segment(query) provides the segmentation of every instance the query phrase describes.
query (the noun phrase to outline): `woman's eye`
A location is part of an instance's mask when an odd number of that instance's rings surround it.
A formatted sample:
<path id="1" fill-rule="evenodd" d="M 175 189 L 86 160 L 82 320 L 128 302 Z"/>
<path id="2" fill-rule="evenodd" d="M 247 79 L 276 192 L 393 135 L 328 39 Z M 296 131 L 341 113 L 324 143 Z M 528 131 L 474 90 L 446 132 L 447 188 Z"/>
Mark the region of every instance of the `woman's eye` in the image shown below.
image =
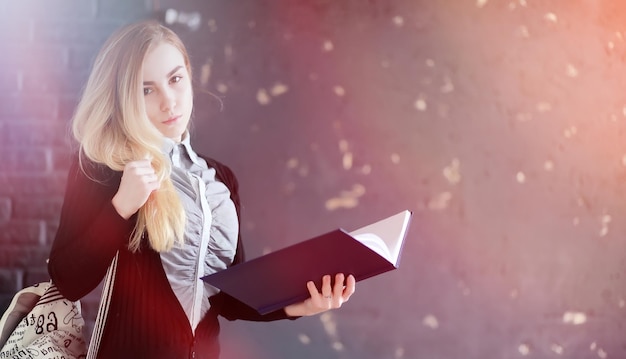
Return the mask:
<path id="1" fill-rule="evenodd" d="M 143 93 L 144 91 L 144 96 L 146 95 L 150 95 L 148 94 L 152 93 L 153 90 L 150 88 L 144 88 Z"/>
<path id="2" fill-rule="evenodd" d="M 172 83 L 176 83 L 180 82 L 180 81 L 182 78 L 182 76 L 175 76 L 173 77 L 172 77 L 171 81 Z"/>

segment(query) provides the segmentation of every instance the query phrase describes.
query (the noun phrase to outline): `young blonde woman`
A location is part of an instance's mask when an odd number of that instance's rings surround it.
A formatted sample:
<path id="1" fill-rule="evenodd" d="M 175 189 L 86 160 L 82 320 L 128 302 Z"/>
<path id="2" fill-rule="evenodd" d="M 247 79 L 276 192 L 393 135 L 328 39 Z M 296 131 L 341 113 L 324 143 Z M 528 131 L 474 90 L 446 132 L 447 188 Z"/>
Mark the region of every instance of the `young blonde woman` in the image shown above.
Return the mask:
<path id="1" fill-rule="evenodd" d="M 354 277 L 335 274 L 335 284 L 331 286 L 331 276 L 324 276 L 319 290 L 312 282 L 302 284 L 310 291 L 310 299 L 266 315 L 261 315 L 233 298 L 203 283 L 199 278 L 242 262 L 244 257 L 239 228 L 239 201 L 237 180 L 229 168 L 217 161 L 197 154 L 191 146 L 188 128 L 193 106 L 192 76 L 187 50 L 175 33 L 155 22 L 148 21 L 129 25 L 115 32 L 100 50 L 73 119 L 73 133 L 79 145 L 79 150 L 71 166 L 59 227 L 49 258 L 49 274 L 63 295 L 76 301 L 98 286 L 115 255 L 119 253 L 116 276 L 97 358 L 219 358 L 218 314 L 230 320 L 238 319 L 267 321 L 313 315 L 339 307 L 355 292 Z"/>

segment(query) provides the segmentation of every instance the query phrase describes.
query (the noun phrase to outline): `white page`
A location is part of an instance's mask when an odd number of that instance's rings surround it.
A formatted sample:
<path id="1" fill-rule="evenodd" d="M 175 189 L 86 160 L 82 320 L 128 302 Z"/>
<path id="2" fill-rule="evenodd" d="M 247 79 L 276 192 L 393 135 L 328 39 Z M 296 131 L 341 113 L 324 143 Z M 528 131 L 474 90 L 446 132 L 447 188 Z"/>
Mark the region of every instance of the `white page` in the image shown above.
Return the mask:
<path id="1" fill-rule="evenodd" d="M 372 250 L 377 253 L 391 263 L 395 263 L 394 259 L 391 254 L 387 246 L 383 240 L 377 235 L 372 233 L 368 233 L 354 234 L 350 233 L 354 238 Z"/>
<path id="2" fill-rule="evenodd" d="M 387 218 L 348 233 L 353 237 L 383 256 L 390 262 L 396 265 L 399 257 L 405 235 L 411 215 L 410 210 L 406 210 Z M 381 247 L 386 247 L 386 250 L 381 249 Z"/>

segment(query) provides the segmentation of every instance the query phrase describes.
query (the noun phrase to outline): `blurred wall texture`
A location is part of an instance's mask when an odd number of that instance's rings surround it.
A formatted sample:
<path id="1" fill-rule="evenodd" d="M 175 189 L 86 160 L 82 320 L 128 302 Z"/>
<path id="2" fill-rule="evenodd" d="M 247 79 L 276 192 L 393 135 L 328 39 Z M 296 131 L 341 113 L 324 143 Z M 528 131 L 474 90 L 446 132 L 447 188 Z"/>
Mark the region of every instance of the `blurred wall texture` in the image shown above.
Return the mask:
<path id="1" fill-rule="evenodd" d="M 45 262 L 58 221 L 70 151 L 68 124 L 96 51 L 113 29 L 133 20 L 156 16 L 168 8 L 201 16 L 200 26 L 172 25 L 187 44 L 192 57 L 197 98 L 191 139 L 198 151 L 228 163 L 239 177 L 244 203 L 242 230 L 249 259 L 338 227 L 350 230 L 407 208 L 415 213 L 399 270 L 359 283 L 355 296 L 340 310 L 291 322 L 264 323 L 224 322 L 224 358 L 626 358 L 626 145 L 625 59 L 626 55 L 626 6 L 615 0 L 496 1 L 492 0 L 298 0 L 131 0 L 1 0 L 0 33 L 4 49 L 0 64 L 0 294 L 4 303 L 21 287 L 47 278 Z M 84 301 L 87 315 L 94 315 L 97 293 Z"/>

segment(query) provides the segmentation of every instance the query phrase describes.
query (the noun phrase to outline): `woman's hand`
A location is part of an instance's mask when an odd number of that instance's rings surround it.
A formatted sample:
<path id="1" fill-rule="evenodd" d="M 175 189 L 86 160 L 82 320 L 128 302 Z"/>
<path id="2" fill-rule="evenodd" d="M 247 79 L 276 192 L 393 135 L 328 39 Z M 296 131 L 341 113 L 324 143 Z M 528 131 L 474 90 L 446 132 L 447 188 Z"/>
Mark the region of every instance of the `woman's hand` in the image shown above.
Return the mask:
<path id="1" fill-rule="evenodd" d="M 130 218 L 134 214 L 144 205 L 153 191 L 158 189 L 160 185 L 156 174 L 149 159 L 128 162 L 125 166 L 119 188 L 112 200 L 113 205 L 120 216 L 126 219 Z"/>
<path id="2" fill-rule="evenodd" d="M 355 290 L 355 279 L 353 275 L 346 277 L 341 273 L 335 275 L 335 282 L 331 287 L 331 275 L 323 275 L 321 293 L 312 281 L 307 282 L 307 287 L 311 296 L 304 301 L 296 304 L 290 305 L 284 308 L 287 315 L 292 316 L 308 316 L 315 315 L 333 309 L 340 308 L 343 303 L 347 302 Z"/>

